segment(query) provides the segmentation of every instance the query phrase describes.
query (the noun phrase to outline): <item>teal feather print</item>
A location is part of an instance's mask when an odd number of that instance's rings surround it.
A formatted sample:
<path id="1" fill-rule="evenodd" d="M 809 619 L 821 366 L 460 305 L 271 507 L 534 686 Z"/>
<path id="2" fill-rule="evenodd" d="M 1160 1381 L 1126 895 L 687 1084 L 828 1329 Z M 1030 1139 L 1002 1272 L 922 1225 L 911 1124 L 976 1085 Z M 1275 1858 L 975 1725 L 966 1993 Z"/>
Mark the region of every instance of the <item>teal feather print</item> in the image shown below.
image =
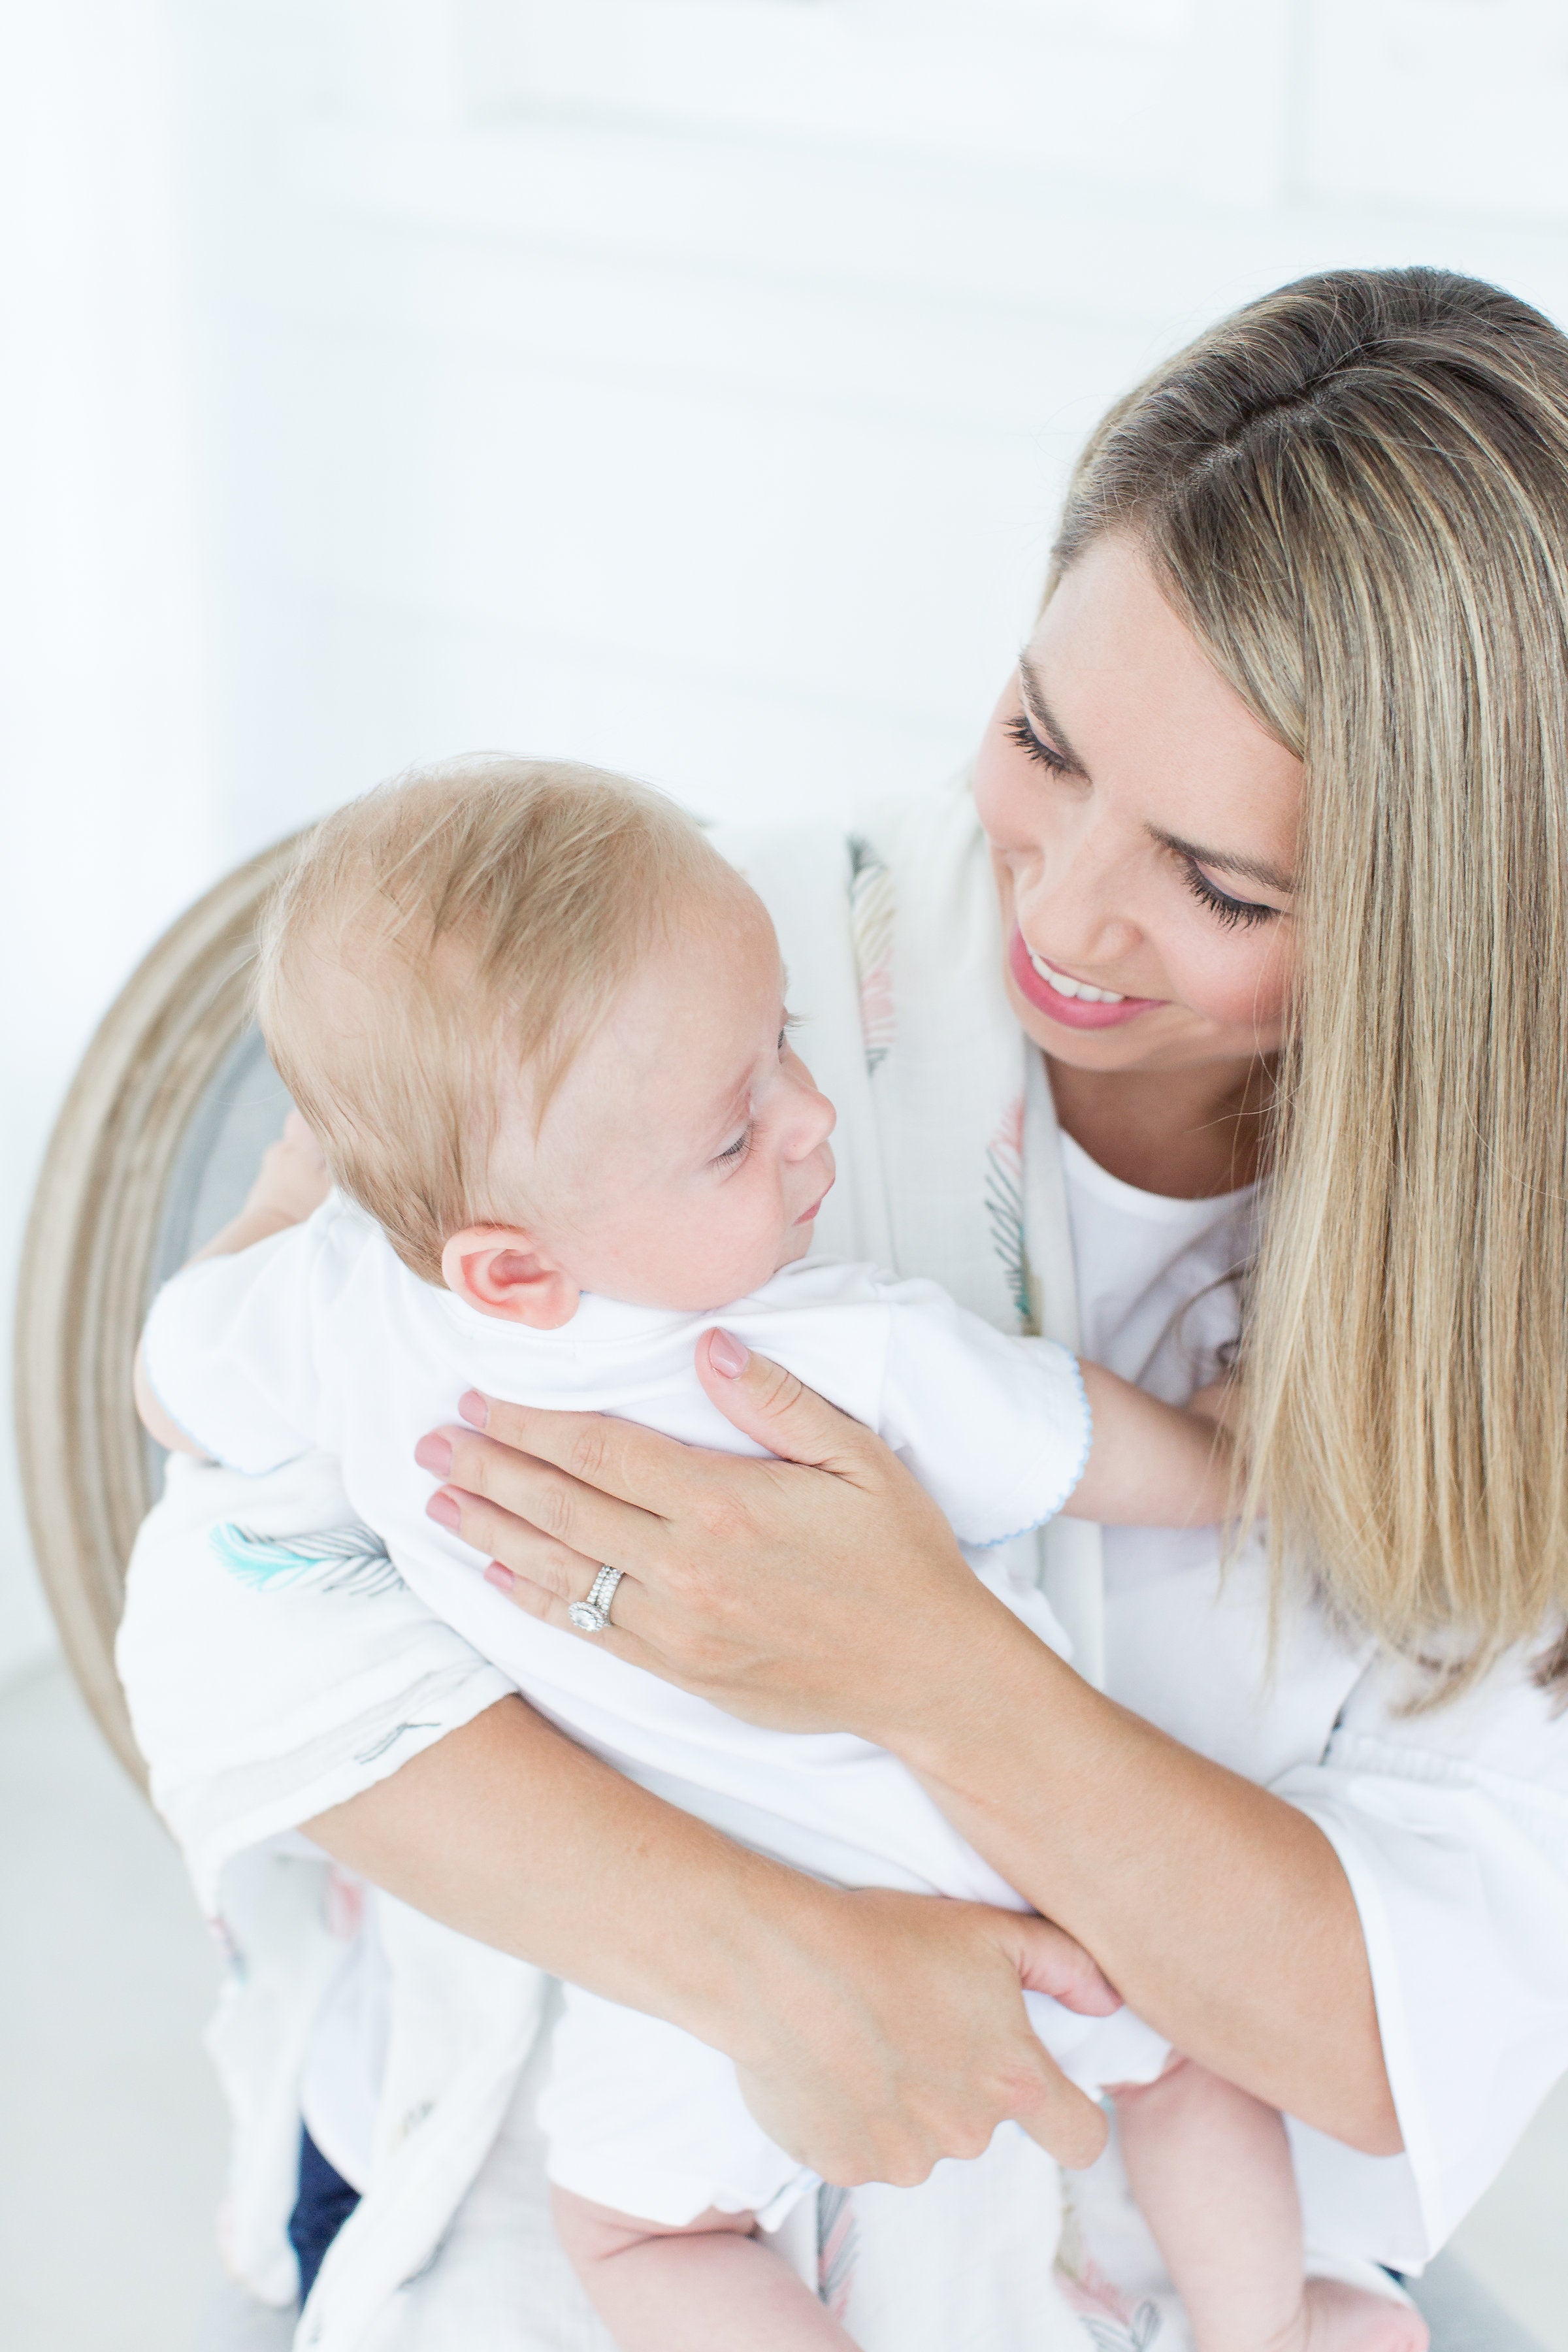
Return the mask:
<path id="1" fill-rule="evenodd" d="M 379 1537 L 362 1523 L 355 1522 L 340 1528 L 310 1531 L 299 1537 L 269 1536 L 229 1522 L 214 1528 L 209 1540 L 220 1561 L 236 1578 L 256 1591 L 307 1585 L 324 1593 L 366 1597 L 395 1588 L 403 1581 Z"/>

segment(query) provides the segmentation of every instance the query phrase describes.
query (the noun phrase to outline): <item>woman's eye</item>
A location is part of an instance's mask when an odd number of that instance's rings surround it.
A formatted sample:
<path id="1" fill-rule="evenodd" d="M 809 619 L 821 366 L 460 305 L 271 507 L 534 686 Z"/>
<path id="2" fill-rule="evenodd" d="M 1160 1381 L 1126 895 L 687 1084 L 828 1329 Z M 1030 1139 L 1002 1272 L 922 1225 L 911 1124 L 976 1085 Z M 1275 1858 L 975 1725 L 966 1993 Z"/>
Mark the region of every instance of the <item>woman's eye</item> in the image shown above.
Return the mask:
<path id="1" fill-rule="evenodd" d="M 748 1126 L 731 1145 L 717 1155 L 715 1164 L 722 1165 L 737 1161 L 744 1153 L 751 1139 L 752 1129 Z"/>
<path id="2" fill-rule="evenodd" d="M 1237 899 L 1220 890 L 1197 866 L 1189 860 L 1184 866 L 1184 878 L 1194 894 L 1226 928 L 1253 927 L 1274 919 L 1283 911 L 1278 908 Z"/>
<path id="3" fill-rule="evenodd" d="M 1071 773 L 1068 761 L 1036 732 L 1026 715 L 1020 713 L 1005 724 L 1004 732 L 1030 760 L 1057 774 Z"/>

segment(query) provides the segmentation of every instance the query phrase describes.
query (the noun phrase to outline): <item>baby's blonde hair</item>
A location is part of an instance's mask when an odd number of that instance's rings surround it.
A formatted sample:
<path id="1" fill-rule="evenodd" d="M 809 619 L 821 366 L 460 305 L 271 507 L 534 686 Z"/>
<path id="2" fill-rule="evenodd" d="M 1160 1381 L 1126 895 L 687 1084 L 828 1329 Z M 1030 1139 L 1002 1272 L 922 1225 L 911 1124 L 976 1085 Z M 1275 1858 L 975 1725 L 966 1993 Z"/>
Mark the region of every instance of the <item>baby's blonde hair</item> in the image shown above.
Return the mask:
<path id="1" fill-rule="evenodd" d="M 444 1242 L 467 1225 L 517 1223 L 526 1205 L 498 1194 L 495 1144 L 505 1115 L 525 1099 L 536 1131 L 555 1089 L 637 964 L 694 899 L 742 887 L 692 821 L 660 793 L 588 766 L 482 756 L 410 772 L 337 811 L 311 831 L 264 911 L 259 945 L 258 1017 L 276 1067 L 322 1144 L 334 1181 L 380 1223 L 402 1259 L 425 1279 L 439 1284 Z"/>

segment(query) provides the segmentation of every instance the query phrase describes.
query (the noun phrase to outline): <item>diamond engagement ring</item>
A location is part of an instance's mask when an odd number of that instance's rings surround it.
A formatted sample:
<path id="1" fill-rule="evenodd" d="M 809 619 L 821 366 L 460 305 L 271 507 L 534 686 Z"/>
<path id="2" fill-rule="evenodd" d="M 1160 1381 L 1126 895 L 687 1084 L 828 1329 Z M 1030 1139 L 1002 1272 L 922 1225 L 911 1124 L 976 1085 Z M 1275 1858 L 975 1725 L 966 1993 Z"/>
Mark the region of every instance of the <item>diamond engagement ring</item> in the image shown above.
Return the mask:
<path id="1" fill-rule="evenodd" d="M 570 1624 L 584 1633 L 599 1633 L 608 1626 L 614 1597 L 624 1572 L 616 1567 L 605 1565 L 600 1567 L 585 1600 L 570 1604 L 566 1612 Z"/>

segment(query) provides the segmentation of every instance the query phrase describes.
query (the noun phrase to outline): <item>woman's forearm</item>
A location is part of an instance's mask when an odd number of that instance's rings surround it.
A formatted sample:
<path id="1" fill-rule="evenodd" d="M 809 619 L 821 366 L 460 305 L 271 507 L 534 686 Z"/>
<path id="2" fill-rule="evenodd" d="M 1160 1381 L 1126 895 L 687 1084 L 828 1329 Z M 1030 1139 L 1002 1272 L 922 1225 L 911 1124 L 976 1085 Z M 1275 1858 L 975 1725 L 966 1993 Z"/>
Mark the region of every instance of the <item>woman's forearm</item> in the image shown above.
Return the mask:
<path id="1" fill-rule="evenodd" d="M 335 1858 L 404 1901 L 464 1934 L 625 2004 L 653 2012 L 742 2056 L 752 1999 L 737 1997 L 754 1980 L 759 1914 L 773 1921 L 782 1945 L 796 1911 L 811 1903 L 812 1884 L 730 1842 L 698 1820 L 654 1797 L 563 1735 L 521 1699 L 505 1699 L 435 1743 L 389 1778 L 305 1824 L 306 1833 Z"/>
<path id="2" fill-rule="evenodd" d="M 911 1895 L 831 1888 L 750 1852 L 636 1785 L 569 1740 L 519 1699 L 506 1699 L 438 1741 L 385 1780 L 304 1825 L 325 1850 L 384 1889 L 462 1933 L 683 2028 L 734 2058 L 745 2096 L 773 2137 L 829 2180 L 919 2182 L 941 2157 L 976 2155 L 1011 2117 L 1068 2165 L 1092 2161 L 1105 2136 L 1100 2111 L 1061 2074 L 1031 2032 L 1021 1993 L 1025 1984 L 1095 2011 L 1111 1998 L 1089 1958 L 1048 1922 Z"/>
<path id="3" fill-rule="evenodd" d="M 950 1669 L 937 1704 L 888 1731 L 952 1821 L 1029 1900 L 1088 1947 L 1129 2003 L 1183 2051 L 1274 2105 L 1372 2155 L 1395 2154 L 1402 2144 L 1384 2060 L 1363 1935 L 1349 1884 L 1329 1840 L 1298 1809 L 1184 1747 L 1094 1690 L 1014 1621 L 998 1616 L 957 1676 Z"/>

